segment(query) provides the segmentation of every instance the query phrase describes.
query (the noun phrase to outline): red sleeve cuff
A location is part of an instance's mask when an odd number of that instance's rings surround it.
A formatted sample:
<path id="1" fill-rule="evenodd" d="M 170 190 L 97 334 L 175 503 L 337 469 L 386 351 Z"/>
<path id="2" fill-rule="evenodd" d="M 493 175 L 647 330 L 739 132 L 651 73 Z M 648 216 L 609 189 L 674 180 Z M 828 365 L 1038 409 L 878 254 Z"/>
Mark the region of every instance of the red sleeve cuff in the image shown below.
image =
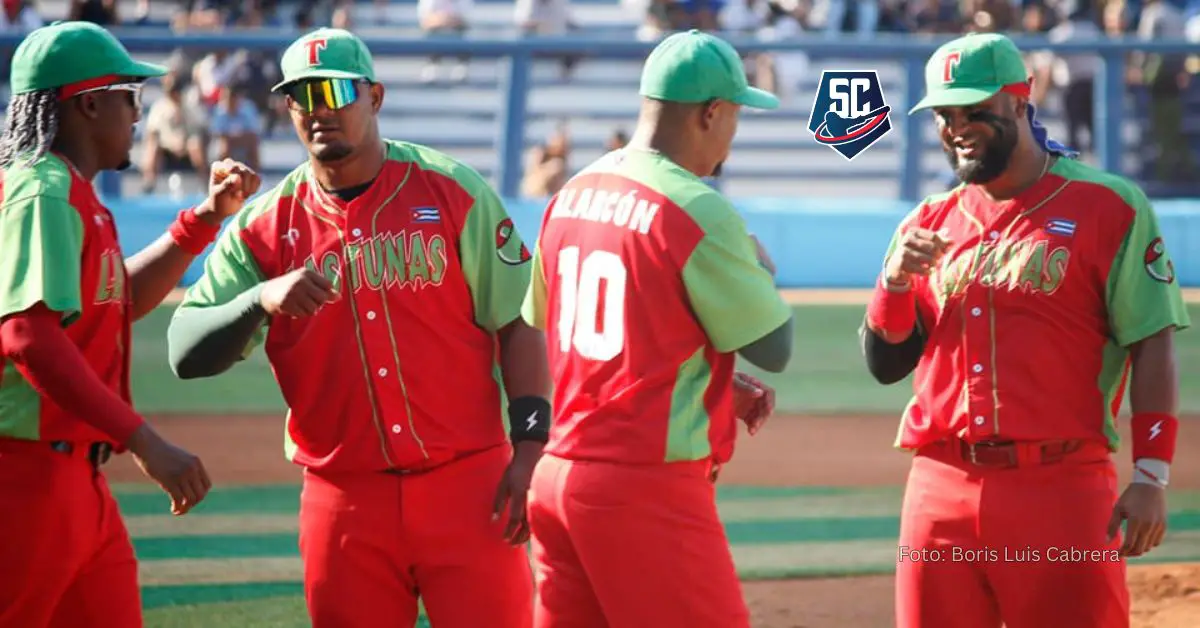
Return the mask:
<path id="1" fill-rule="evenodd" d="M 0 344 L 4 357 L 12 361 L 17 370 L 36 391 L 72 416 L 93 426 L 111 437 L 118 446 L 123 446 L 144 421 L 123 399 L 104 384 L 60 326 L 59 315 L 41 304 L 23 313 L 6 318 L 0 325 Z"/>
<path id="2" fill-rule="evenodd" d="M 882 278 L 878 277 L 872 298 L 867 309 L 867 322 L 870 327 L 893 334 L 905 334 L 911 332 L 916 323 L 916 308 L 915 297 L 912 287 L 903 292 L 893 292 L 888 290 Z"/>

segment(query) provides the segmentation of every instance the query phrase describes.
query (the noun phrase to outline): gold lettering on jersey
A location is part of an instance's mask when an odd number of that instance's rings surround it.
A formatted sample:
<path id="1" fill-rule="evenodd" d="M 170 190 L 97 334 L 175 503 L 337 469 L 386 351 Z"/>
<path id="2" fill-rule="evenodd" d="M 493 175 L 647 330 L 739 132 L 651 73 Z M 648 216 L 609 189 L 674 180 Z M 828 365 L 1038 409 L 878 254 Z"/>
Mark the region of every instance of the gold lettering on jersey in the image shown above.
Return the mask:
<path id="1" fill-rule="evenodd" d="M 648 233 L 660 208 L 660 204 L 639 198 L 637 189 L 628 192 L 588 188 L 567 188 L 560 192 L 550 210 L 551 219 L 569 218 L 629 228 L 642 234 Z"/>
<path id="2" fill-rule="evenodd" d="M 306 267 L 321 274 L 340 288 L 348 282 L 353 293 L 365 287 L 377 291 L 395 288 L 408 288 L 414 290 L 442 285 L 448 262 L 446 243 L 442 235 L 434 234 L 428 237 L 421 232 L 409 233 L 402 231 L 396 234 L 387 232 L 365 239 L 347 243 L 342 252 L 331 250 L 322 254 L 319 269 L 314 256 L 310 256 L 305 262 Z"/>
<path id="3" fill-rule="evenodd" d="M 955 256 L 944 261 L 931 278 L 931 285 L 939 302 L 944 304 L 946 297 L 962 294 L 971 283 L 1030 294 L 1054 294 L 1061 286 L 1066 276 L 1070 260 L 1070 250 L 1064 246 L 1053 247 L 1048 241 L 1031 239 L 1001 240 L 961 251 Z"/>
<path id="4" fill-rule="evenodd" d="M 94 304 L 117 303 L 123 302 L 126 281 L 123 255 L 118 249 L 108 249 L 100 253 L 99 268 L 94 299 Z"/>

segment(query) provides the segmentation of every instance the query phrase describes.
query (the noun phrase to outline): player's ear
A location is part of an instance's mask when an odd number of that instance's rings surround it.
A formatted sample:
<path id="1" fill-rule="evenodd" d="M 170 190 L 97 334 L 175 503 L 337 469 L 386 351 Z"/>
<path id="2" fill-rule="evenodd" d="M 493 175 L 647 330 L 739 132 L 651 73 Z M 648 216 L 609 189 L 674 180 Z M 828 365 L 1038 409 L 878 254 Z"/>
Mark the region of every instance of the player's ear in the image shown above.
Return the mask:
<path id="1" fill-rule="evenodd" d="M 82 94 L 73 99 L 75 108 L 83 115 L 85 119 L 95 120 L 101 118 L 99 94 L 94 92 Z"/>
<path id="2" fill-rule="evenodd" d="M 721 108 L 721 101 L 717 99 L 713 99 L 703 103 L 700 108 L 700 112 L 702 127 L 706 130 L 713 128 L 716 124 Z"/>
<path id="3" fill-rule="evenodd" d="M 377 115 L 380 111 L 384 100 L 385 89 L 382 83 L 371 83 L 369 86 L 371 96 L 372 108 L 373 112 Z"/>

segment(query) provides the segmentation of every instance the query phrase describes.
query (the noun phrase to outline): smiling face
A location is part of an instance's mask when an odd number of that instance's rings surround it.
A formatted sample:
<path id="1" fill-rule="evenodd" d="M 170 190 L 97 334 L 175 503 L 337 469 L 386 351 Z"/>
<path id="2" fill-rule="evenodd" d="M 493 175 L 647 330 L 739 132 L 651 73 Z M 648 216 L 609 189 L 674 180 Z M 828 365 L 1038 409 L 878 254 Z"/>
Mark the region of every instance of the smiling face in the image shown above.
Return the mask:
<path id="1" fill-rule="evenodd" d="M 985 184 L 999 177 L 1007 168 L 1018 142 L 1020 111 L 1024 110 L 1024 100 L 1007 94 L 1001 93 L 975 105 L 962 107 L 938 107 L 933 110 L 943 148 L 952 169 L 961 181 L 972 184 Z"/>
<path id="2" fill-rule="evenodd" d="M 383 85 L 360 80 L 338 79 L 319 79 L 295 83 L 284 88 L 291 117 L 297 135 L 313 158 L 322 162 L 334 162 L 353 156 L 359 148 L 369 144 L 376 132 L 375 118 L 383 99 Z"/>

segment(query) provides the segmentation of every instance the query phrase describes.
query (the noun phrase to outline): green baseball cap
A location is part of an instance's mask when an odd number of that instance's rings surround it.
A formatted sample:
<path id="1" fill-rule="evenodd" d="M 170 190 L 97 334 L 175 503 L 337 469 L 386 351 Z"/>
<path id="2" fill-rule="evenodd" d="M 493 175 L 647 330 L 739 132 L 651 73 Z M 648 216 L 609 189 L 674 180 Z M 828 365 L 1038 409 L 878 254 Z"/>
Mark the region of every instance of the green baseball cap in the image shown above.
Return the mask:
<path id="1" fill-rule="evenodd" d="M 780 103 L 775 95 L 748 85 L 743 62 L 735 49 L 727 41 L 695 29 L 674 34 L 661 41 L 650 54 L 645 63 L 640 81 L 640 94 L 645 97 L 671 102 L 700 103 L 716 98 L 759 109 L 776 109 Z"/>
<path id="2" fill-rule="evenodd" d="M 287 84 L 302 80 L 317 78 L 364 79 L 375 82 L 375 75 L 372 56 L 364 42 L 353 34 L 343 29 L 321 28 L 305 35 L 291 44 L 284 53 L 281 61 L 282 81 L 273 87 L 271 91 L 277 91 Z"/>
<path id="3" fill-rule="evenodd" d="M 926 95 L 908 113 L 935 107 L 970 106 L 990 98 L 1007 85 L 1026 82 L 1029 76 L 1022 54 L 1013 41 L 1004 35 L 973 33 L 948 42 L 937 49 L 926 64 L 925 73 Z"/>
<path id="4" fill-rule="evenodd" d="M 80 82 L 108 76 L 147 78 L 163 76 L 168 72 L 165 67 L 134 60 L 120 41 L 105 29 L 91 22 L 72 21 L 54 23 L 31 31 L 19 45 L 14 53 L 11 68 L 11 87 L 13 96 L 46 89 L 54 89 Z"/>

